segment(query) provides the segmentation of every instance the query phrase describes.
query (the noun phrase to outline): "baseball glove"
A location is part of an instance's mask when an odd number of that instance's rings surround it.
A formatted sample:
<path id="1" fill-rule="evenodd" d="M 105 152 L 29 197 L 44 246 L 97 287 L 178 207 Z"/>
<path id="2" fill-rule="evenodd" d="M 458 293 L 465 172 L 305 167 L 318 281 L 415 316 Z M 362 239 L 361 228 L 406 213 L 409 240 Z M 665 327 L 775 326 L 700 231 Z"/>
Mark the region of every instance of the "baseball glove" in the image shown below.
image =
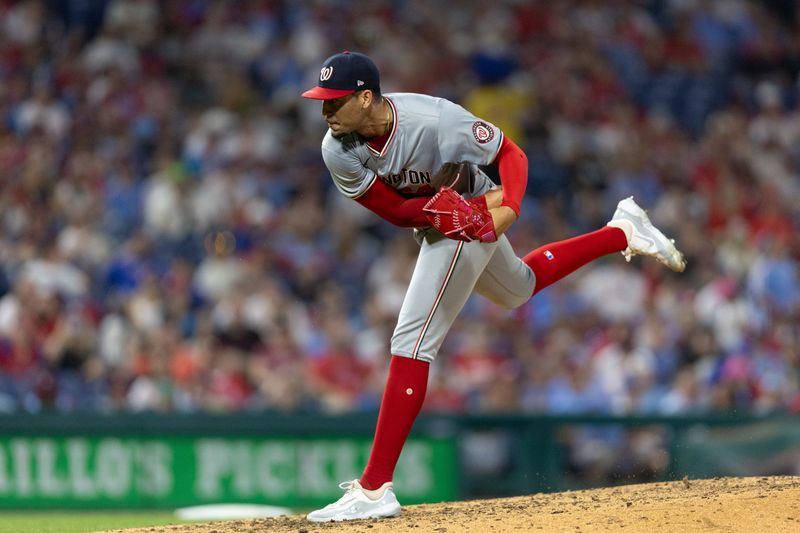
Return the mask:
<path id="1" fill-rule="evenodd" d="M 475 240 L 483 242 L 493 242 L 497 240 L 494 223 L 486 203 L 485 195 L 467 200 L 448 185 L 445 185 L 422 207 L 426 217 L 435 229 L 450 239 L 459 240 L 469 242 Z"/>

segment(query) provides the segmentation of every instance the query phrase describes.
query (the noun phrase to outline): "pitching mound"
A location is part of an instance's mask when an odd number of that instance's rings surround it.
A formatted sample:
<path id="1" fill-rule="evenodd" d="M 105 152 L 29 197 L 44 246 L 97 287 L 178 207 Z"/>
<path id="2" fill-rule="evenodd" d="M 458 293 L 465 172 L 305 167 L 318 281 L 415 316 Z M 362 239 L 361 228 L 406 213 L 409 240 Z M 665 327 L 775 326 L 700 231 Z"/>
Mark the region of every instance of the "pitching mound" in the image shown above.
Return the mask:
<path id="1" fill-rule="evenodd" d="M 333 524 L 311 524 L 299 516 L 123 530 L 127 533 L 156 533 L 307 532 L 382 532 L 413 531 L 427 532 L 552 531 L 577 532 L 619 530 L 623 527 L 626 532 L 688 531 L 800 532 L 800 477 L 760 477 L 756 478 L 723 478 L 646 484 L 552 494 L 537 494 L 531 496 L 404 507 L 401 517 L 391 519 Z"/>

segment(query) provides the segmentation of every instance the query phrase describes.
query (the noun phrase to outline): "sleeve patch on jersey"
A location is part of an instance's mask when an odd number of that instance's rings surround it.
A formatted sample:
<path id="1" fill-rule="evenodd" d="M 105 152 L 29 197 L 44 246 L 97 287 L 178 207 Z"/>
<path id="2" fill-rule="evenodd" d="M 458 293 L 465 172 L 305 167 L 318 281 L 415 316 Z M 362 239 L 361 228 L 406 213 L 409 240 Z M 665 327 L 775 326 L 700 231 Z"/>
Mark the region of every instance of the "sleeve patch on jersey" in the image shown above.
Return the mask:
<path id="1" fill-rule="evenodd" d="M 477 142 L 481 144 L 485 144 L 491 141 L 494 137 L 494 130 L 490 125 L 483 121 L 476 121 L 472 127 L 473 134 Z"/>

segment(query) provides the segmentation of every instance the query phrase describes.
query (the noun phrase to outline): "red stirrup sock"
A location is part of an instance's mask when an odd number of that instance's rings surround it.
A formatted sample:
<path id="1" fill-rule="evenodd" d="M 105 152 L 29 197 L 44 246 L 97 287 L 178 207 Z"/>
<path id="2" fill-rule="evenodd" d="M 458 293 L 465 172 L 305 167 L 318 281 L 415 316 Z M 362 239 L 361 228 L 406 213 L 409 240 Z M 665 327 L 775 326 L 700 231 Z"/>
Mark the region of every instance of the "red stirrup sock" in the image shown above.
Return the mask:
<path id="1" fill-rule="evenodd" d="M 428 362 L 397 356 L 392 356 L 387 380 L 379 412 L 375 435 L 368 463 L 360 480 L 361 485 L 368 490 L 379 489 L 384 483 L 392 480 L 394 470 L 409 432 L 423 404 L 427 387 L 429 366 Z"/>
<path id="2" fill-rule="evenodd" d="M 522 259 L 532 270 L 536 277 L 536 285 L 534 294 L 578 269 L 589 262 L 608 254 L 625 250 L 628 245 L 626 236 L 623 230 L 615 227 L 605 227 L 596 231 L 565 240 L 545 245 L 531 252 Z"/>

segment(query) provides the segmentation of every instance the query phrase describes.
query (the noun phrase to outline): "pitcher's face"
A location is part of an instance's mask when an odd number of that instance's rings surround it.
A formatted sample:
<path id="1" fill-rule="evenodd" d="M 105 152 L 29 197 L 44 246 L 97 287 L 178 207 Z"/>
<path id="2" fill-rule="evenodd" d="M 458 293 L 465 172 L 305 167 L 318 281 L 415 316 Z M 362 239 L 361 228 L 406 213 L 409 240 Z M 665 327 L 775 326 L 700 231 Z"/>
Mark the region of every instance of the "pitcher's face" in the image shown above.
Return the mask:
<path id="1" fill-rule="evenodd" d="M 339 98 L 323 101 L 322 113 L 333 136 L 338 138 L 353 132 L 357 130 L 364 122 L 368 115 L 361 92 L 357 92 Z"/>

